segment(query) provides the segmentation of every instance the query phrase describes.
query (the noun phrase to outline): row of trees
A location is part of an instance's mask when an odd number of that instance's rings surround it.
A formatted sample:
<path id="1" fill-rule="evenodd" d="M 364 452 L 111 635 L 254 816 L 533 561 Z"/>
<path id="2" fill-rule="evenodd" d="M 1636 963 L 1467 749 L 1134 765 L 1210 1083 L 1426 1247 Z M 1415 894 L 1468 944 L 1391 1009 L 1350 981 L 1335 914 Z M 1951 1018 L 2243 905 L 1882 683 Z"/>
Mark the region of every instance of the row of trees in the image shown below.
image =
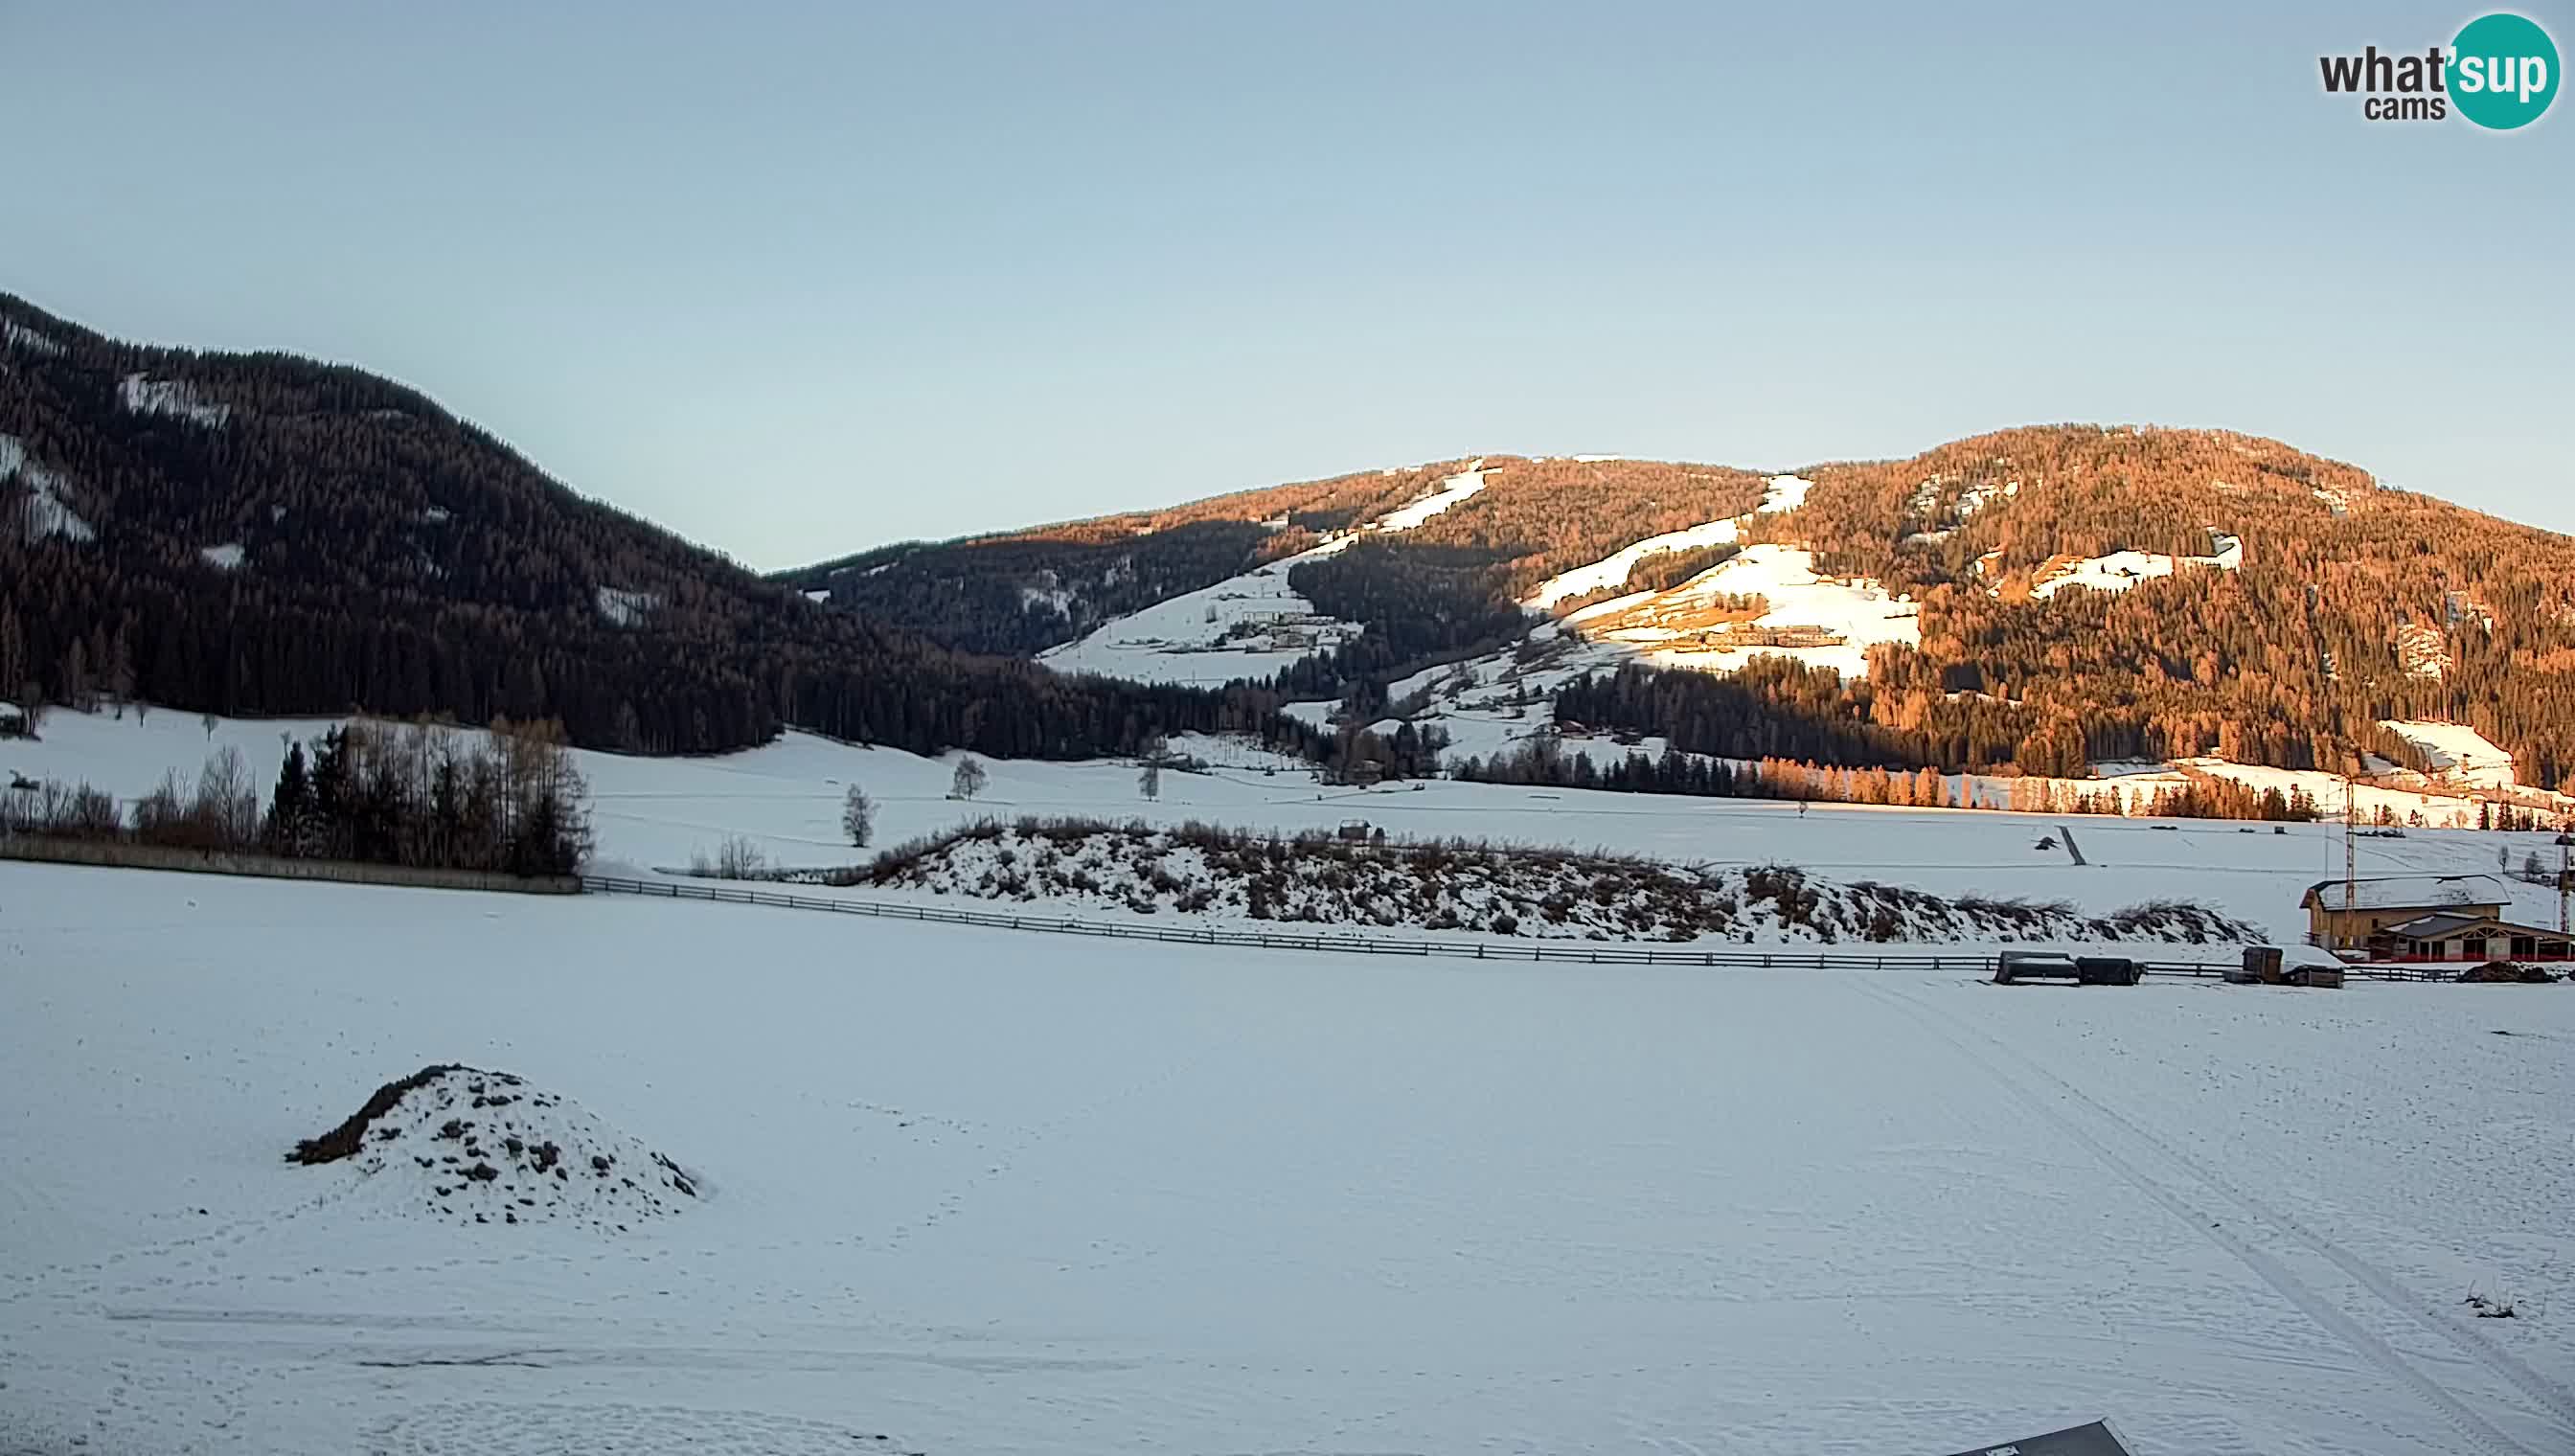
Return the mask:
<path id="1" fill-rule="evenodd" d="M 1771 757 L 1741 763 L 1667 747 L 1657 756 L 1635 748 L 1604 763 L 1567 744 L 1552 726 L 1542 726 L 1517 747 L 1487 758 L 1469 757 L 1451 765 L 1451 777 L 1470 781 L 1670 794 L 1944 808 L 2004 808 L 2017 812 L 2306 821 L 2319 817 L 2318 805 L 2301 789 L 2258 788 L 2221 778 L 2133 787 L 2112 781 L 2091 783 L 2018 777 L 1982 780 L 1966 774 L 1955 781 L 1931 766 L 1912 771 L 1847 766 Z M 1980 781 L 1998 781 L 2005 786 L 2001 805 L 1974 786 Z"/>
<path id="2" fill-rule="evenodd" d="M 267 805 L 241 751 L 229 745 L 210 753 L 193 781 L 173 770 L 127 809 L 95 786 L 21 781 L 0 797 L 0 811 L 14 830 L 216 851 L 255 851 L 285 856 L 497 871 L 525 875 L 573 873 L 592 848 L 586 787 L 557 724 L 496 721 L 485 733 L 466 732 L 441 725 L 357 721 L 302 742 L 289 740 Z"/>

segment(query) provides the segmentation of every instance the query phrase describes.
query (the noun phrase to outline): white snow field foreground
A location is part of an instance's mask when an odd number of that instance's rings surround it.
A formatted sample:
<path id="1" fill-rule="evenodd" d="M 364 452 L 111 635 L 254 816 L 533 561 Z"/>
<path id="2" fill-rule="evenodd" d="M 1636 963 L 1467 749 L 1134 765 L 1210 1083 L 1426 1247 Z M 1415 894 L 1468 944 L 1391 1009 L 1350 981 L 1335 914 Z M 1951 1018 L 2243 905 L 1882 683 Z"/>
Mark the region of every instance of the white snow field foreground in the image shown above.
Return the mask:
<path id="1" fill-rule="evenodd" d="M 481 895 L 10 864 L 0 886 L 0 1450 L 56 1453 L 993 1453 L 1947 1452 L 2108 1415 L 2142 1456 L 2562 1453 L 2575 1448 L 2575 1159 L 2567 1158 L 2575 991 L 2517 986 L 2010 988 L 1915 974 L 1484 966 L 1103 942 L 629 898 Z M 371 1194 L 352 1165 L 289 1166 L 282 1153 L 351 1113 L 380 1082 L 447 1059 L 528 1077 L 677 1160 L 703 1197 L 619 1234 L 565 1221 L 474 1225 Z M 2515 1302 L 2517 1319 L 2473 1319 L 2469 1294 Z"/>

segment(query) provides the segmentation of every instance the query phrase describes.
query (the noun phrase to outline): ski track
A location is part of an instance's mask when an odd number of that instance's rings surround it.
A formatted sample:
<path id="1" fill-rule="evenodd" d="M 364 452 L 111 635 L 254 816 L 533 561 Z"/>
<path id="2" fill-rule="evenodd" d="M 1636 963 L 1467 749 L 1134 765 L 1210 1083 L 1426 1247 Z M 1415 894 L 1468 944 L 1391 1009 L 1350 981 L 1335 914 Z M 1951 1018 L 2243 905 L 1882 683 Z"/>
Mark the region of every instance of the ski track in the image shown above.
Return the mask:
<path id="1" fill-rule="evenodd" d="M 2548 1456 L 2575 1447 L 2575 1398 L 2481 1336 L 2431 1312 L 2426 1300 L 2402 1291 L 2386 1272 L 2240 1189 L 2179 1149 L 1999 1038 L 1915 996 L 1881 985 L 1868 986 L 1873 995 L 1913 1008 L 1944 1039 L 2011 1093 L 2015 1105 L 2059 1128 L 2109 1169 L 2179 1219 L 2199 1229 L 2310 1319 L 2405 1385 L 2462 1434 L 2488 1450 L 2511 1456 Z M 2553 1435 L 2566 1444 L 2532 1447 L 2503 1432 L 2351 1314 L 2315 1291 L 2259 1245 L 2212 1216 L 2171 1180 L 2157 1178 L 2109 1145 L 2122 1136 L 2175 1167 L 2256 1223 L 2288 1234 L 2333 1264 L 2388 1309 L 2448 1341 L 2463 1356 L 2522 1393 L 2562 1425 Z M 1997 1064 L 1998 1056 L 2054 1089 L 2060 1100 L 2052 1102 Z M 2081 1107 L 2094 1119 L 2091 1128 L 2070 1107 Z M 1991 1049 L 1981 1052 L 1966 1035 Z"/>

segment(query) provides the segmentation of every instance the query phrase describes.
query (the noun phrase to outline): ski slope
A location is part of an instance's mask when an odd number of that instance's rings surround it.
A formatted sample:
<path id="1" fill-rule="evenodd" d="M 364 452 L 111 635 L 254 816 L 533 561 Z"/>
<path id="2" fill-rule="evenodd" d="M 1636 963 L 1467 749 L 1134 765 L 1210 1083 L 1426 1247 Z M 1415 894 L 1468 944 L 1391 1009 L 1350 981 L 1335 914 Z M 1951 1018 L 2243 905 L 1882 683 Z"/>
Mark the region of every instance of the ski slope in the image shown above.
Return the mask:
<path id="1" fill-rule="evenodd" d="M 1813 482 L 1789 474 L 1768 478 L 1762 501 L 1746 516 L 1709 522 L 1638 541 L 1601 560 L 1560 574 L 1543 582 L 1522 605 L 1533 611 L 1545 611 L 1565 600 L 1621 585 L 1637 562 L 1656 553 L 1730 543 L 1738 539 L 1744 522 L 1752 516 L 1790 511 L 1802 506 Z"/>
<path id="2" fill-rule="evenodd" d="M 2566 1106 L 2575 1098 L 2575 995 L 2555 988 L 2366 985 L 2335 993 L 2168 983 L 2121 991 L 2012 989 L 1910 974 L 1453 965 L 1107 942 L 614 897 L 559 900 L 5 864 L 0 883 L 0 1450 L 115 1453 L 1020 1453 L 1953 1451 L 2107 1414 L 2142 1456 L 2557 1456 L 2575 1443 Z M 679 1162 L 704 1197 L 613 1237 L 572 1222 L 464 1225 L 279 1157 L 393 1076 L 449 1058 L 528 1077 Z M 2518 1300 L 2522 1319 L 2471 1320 L 2467 1294 Z"/>
<path id="3" fill-rule="evenodd" d="M 1363 627 L 1324 616 L 1289 586 L 1288 576 L 1294 567 L 1337 554 L 1365 535 L 1408 531 L 1480 493 L 1486 485 L 1482 471 L 1471 468 L 1442 481 L 1436 489 L 1354 532 L 1201 590 L 1170 598 L 1136 613 L 1111 620 L 1080 639 L 1039 653 L 1039 660 L 1066 674 L 1089 674 L 1138 682 L 1216 687 L 1241 679 L 1267 679 L 1310 656 L 1333 649 L 1359 635 Z"/>
<path id="4" fill-rule="evenodd" d="M 1851 677 L 1866 676 L 1868 649 L 1879 645 L 1920 646 L 1919 605 L 1864 578 L 1847 580 L 1818 577 L 1809 551 L 1762 543 L 1668 591 L 1604 603 L 1568 618 L 1568 625 L 1593 642 L 1627 647 L 1653 666 L 1715 672 L 1736 672 L 1757 656 L 1785 657 Z M 1699 621 L 1712 601 L 1734 597 L 1759 597 L 1766 609 L 1741 622 L 1711 631 Z M 1764 631 L 1819 640 L 1742 644 L 1741 633 Z"/>
<path id="5" fill-rule="evenodd" d="M 2383 721 L 2380 726 L 2400 735 L 2428 755 L 2433 777 L 2480 787 L 2509 788 L 2518 786 L 2517 770 L 2511 753 L 2466 725 L 2415 721 Z"/>

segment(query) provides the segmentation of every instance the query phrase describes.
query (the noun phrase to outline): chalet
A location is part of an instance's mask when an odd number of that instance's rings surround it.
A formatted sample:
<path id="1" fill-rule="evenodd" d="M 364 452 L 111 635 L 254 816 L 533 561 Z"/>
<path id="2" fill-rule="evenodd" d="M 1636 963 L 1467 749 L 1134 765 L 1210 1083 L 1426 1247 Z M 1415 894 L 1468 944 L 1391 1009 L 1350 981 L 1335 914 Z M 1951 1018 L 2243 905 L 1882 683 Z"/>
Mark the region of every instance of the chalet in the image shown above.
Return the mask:
<path id="1" fill-rule="evenodd" d="M 2369 948 L 2379 958 L 2415 960 L 2563 960 L 2569 958 L 2569 937 L 2562 931 L 2516 924 L 2488 915 L 2436 912 L 2390 926 L 2373 936 Z"/>
<path id="2" fill-rule="evenodd" d="M 2323 948 L 2372 958 L 2443 959 L 2567 958 L 2568 936 L 2555 930 L 2513 923 L 2503 918 L 2511 894 L 2499 878 L 2486 874 L 2419 874 L 2365 878 L 2352 882 L 2325 879 L 2308 887 L 2300 902 L 2310 915 L 2309 943 Z"/>

